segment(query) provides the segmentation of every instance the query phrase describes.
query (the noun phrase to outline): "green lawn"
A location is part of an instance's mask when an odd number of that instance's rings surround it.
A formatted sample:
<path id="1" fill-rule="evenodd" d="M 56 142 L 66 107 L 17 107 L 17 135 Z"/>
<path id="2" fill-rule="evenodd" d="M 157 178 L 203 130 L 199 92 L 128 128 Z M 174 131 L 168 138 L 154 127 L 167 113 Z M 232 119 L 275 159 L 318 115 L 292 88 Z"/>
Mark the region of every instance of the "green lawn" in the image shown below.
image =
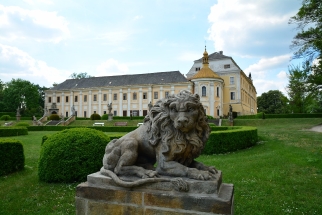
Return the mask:
<path id="1" fill-rule="evenodd" d="M 243 150 L 233 153 L 221 155 L 201 156 L 198 160 L 210 165 L 214 165 L 223 172 L 223 183 L 232 183 L 235 187 L 235 214 L 310 214 L 322 214 L 321 198 L 322 194 L 322 134 L 305 130 L 322 123 L 322 119 L 266 119 L 264 120 L 235 120 L 235 126 L 249 125 L 258 127 L 260 141 L 258 145 L 249 149 Z M 14 137 L 23 143 L 26 157 L 25 170 L 20 172 L 0 177 L 0 214 L 75 214 L 74 201 L 76 183 L 70 184 L 50 184 L 39 182 L 37 175 L 37 161 L 39 156 L 41 139 L 43 135 L 55 132 L 29 132 L 30 135 Z"/>

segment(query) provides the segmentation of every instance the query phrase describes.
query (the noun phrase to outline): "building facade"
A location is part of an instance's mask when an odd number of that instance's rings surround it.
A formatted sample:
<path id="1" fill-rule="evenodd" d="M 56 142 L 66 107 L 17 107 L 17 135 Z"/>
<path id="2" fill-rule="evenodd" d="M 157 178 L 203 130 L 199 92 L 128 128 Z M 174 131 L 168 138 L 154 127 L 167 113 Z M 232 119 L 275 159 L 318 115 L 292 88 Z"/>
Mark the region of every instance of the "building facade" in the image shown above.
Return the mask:
<path id="1" fill-rule="evenodd" d="M 252 83 L 251 78 L 246 76 L 232 58 L 216 52 L 210 55 L 205 50 L 203 58 L 196 60 L 187 75 L 187 78 L 178 71 L 162 72 L 142 74 L 97 77 L 78 79 L 69 79 L 45 92 L 45 107 L 49 110 L 49 114 L 55 113 L 67 117 L 71 114 L 72 109 L 78 117 L 90 117 L 91 114 L 96 113 L 102 115 L 108 113 L 108 104 L 112 104 L 112 113 L 116 116 L 145 116 L 149 110 L 148 105 L 150 102 L 154 105 L 156 101 L 165 97 L 169 94 L 176 94 L 183 90 L 187 90 L 193 93 L 198 93 L 205 108 L 206 114 L 217 118 L 228 114 L 229 103 L 239 115 L 257 114 L 256 90 Z"/>

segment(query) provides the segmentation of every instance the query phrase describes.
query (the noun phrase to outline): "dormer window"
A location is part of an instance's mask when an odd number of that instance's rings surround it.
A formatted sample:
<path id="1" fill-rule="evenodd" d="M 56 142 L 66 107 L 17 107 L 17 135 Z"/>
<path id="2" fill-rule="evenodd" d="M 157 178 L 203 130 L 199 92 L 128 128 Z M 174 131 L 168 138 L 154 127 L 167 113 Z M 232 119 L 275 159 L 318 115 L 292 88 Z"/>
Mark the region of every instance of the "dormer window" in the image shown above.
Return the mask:
<path id="1" fill-rule="evenodd" d="M 195 70 L 196 71 L 200 71 L 200 67 L 196 67 Z"/>
<path id="2" fill-rule="evenodd" d="M 224 69 L 226 69 L 230 68 L 230 64 L 225 64 L 224 67 Z"/>

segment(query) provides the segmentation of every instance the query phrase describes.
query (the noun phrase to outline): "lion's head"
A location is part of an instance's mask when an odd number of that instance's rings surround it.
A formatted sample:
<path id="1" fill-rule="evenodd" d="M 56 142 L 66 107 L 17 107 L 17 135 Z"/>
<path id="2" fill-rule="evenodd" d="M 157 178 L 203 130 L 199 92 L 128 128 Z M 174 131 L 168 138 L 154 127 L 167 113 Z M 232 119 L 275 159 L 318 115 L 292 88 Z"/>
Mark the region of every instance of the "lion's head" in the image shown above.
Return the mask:
<path id="1" fill-rule="evenodd" d="M 188 91 L 182 91 L 176 95 L 171 95 L 166 98 L 159 100 L 152 108 L 148 115 L 146 116 L 145 121 L 149 121 L 150 143 L 154 145 L 161 143 L 162 145 L 161 149 L 163 153 L 168 153 L 174 157 L 170 159 L 179 159 L 178 162 L 188 165 L 193 159 L 199 156 L 209 136 L 210 129 L 207 120 L 202 104 L 200 102 L 200 98 L 198 94 L 193 94 Z M 186 150 L 190 150 L 191 152 L 186 153 Z M 176 156 L 174 155 L 184 155 L 182 156 Z"/>

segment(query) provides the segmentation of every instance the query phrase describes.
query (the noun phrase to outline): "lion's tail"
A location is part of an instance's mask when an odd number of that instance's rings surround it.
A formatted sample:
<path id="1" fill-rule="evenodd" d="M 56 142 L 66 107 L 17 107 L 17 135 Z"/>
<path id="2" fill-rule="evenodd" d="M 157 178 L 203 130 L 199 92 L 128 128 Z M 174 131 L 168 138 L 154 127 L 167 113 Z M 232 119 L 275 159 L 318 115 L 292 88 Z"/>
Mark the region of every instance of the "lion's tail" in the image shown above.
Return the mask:
<path id="1" fill-rule="evenodd" d="M 102 167 L 100 171 L 101 174 L 107 176 L 111 177 L 116 184 L 122 187 L 126 187 L 129 188 L 136 187 L 145 184 L 149 183 L 164 182 L 171 182 L 173 181 L 169 178 L 150 178 L 140 179 L 136 181 L 131 182 L 127 182 L 122 180 L 113 172 Z"/>

